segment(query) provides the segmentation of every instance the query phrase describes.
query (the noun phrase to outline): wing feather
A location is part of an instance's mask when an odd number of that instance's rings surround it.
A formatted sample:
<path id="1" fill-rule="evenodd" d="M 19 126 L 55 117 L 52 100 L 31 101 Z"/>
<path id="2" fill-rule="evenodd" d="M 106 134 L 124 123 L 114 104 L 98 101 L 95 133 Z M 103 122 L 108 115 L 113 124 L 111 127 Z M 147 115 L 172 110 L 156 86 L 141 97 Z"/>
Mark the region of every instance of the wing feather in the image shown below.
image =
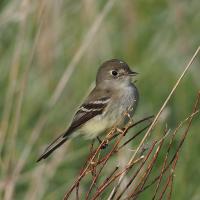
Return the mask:
<path id="1" fill-rule="evenodd" d="M 100 114 L 102 114 L 107 105 L 110 100 L 110 98 L 108 97 L 98 98 L 100 99 L 93 101 L 89 101 L 88 103 L 84 103 L 79 109 L 76 113 L 74 117 L 70 127 L 68 128 L 66 132 L 61 135 L 56 139 L 49 145 L 47 147 L 44 151 L 42 155 L 38 158 L 37 162 L 38 162 L 43 159 L 45 159 L 60 146 L 67 141 L 67 140 L 73 132 L 74 131 L 79 127 L 81 126 L 94 117 Z"/>
<path id="2" fill-rule="evenodd" d="M 109 100 L 110 102 L 110 97 L 104 97 L 97 100 L 88 102 L 89 103 L 84 103 L 79 109 L 76 113 L 74 117 L 71 125 L 68 130 L 64 135 L 64 137 L 68 136 L 70 134 L 79 127 L 81 126 L 94 117 L 103 113 L 104 110 L 108 104 Z"/>

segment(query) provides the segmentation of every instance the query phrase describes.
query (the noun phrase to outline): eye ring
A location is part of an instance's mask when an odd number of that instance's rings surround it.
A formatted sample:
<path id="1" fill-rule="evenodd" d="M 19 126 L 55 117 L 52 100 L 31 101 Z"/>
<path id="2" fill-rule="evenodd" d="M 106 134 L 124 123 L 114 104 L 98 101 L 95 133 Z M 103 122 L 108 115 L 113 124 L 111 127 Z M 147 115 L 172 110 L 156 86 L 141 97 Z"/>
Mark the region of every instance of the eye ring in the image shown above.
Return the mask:
<path id="1" fill-rule="evenodd" d="M 118 72 L 114 70 L 113 71 L 112 69 L 111 74 L 116 77 L 118 74 Z"/>

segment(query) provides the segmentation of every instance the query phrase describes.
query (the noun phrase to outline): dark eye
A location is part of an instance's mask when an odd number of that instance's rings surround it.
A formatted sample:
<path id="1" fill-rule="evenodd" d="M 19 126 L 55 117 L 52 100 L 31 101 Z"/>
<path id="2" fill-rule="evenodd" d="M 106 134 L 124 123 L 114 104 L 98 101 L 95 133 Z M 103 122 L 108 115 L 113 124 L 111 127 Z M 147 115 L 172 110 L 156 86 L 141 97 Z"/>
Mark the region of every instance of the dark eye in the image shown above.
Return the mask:
<path id="1" fill-rule="evenodd" d="M 117 76 L 118 74 L 118 72 L 114 70 L 112 71 L 111 72 L 113 76 Z"/>

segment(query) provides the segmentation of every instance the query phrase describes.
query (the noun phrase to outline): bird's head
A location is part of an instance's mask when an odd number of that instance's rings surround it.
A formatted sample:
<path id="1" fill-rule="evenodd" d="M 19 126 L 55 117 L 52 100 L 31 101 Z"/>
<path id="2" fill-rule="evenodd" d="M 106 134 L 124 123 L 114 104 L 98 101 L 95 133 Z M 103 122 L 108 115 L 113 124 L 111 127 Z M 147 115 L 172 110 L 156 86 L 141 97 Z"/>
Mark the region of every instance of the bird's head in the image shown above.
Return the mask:
<path id="1" fill-rule="evenodd" d="M 98 71 L 96 79 L 96 83 L 98 86 L 101 85 L 104 87 L 119 87 L 130 84 L 132 77 L 138 74 L 138 73 L 133 71 L 129 68 L 128 64 L 123 61 L 117 59 L 113 59 L 105 62 L 101 65 Z"/>

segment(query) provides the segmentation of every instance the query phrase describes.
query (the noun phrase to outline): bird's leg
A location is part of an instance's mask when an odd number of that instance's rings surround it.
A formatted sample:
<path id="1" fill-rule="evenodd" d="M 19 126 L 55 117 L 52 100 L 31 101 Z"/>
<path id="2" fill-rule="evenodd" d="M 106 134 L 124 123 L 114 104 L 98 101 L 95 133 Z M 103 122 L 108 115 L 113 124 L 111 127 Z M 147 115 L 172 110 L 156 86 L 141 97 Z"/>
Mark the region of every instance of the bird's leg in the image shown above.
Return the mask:
<path id="1" fill-rule="evenodd" d="M 98 137 L 100 136 L 97 136 L 97 139 L 100 145 L 101 143 L 102 145 L 101 148 L 101 149 L 105 149 L 108 145 L 108 140 L 105 140 L 103 144 L 102 144 L 102 140 Z"/>
<path id="2" fill-rule="evenodd" d="M 97 138 L 97 139 L 100 145 L 102 142 L 102 141 L 99 137 L 98 135 Z"/>
<path id="3" fill-rule="evenodd" d="M 130 108 L 128 113 L 128 111 L 127 110 L 124 114 L 124 116 L 128 118 L 129 121 L 128 122 L 129 125 L 133 124 L 133 120 L 129 112 L 130 112 L 134 109 L 132 108 Z"/>
<path id="4" fill-rule="evenodd" d="M 95 139 L 92 139 L 92 141 L 90 147 L 90 154 L 92 154 L 94 147 Z"/>

